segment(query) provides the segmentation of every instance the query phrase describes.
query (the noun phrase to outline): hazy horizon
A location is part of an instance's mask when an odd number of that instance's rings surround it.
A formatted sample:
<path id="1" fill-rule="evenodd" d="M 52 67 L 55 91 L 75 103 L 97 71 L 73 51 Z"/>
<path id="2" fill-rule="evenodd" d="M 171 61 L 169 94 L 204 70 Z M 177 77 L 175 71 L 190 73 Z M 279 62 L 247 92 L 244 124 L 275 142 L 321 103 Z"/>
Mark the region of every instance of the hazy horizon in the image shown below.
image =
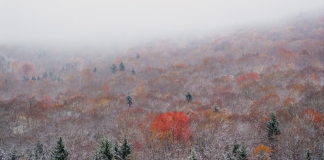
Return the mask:
<path id="1" fill-rule="evenodd" d="M 294 1 L 290 0 L 282 1 L 278 0 L 274 1 L 255 1 L 251 0 L 243 1 L 237 1 L 233 0 L 217 2 L 211 1 L 186 1 L 182 0 L 172 1 L 147 1 L 143 0 L 137 1 L 90 1 L 47 1 L 35 0 L 31 1 L 13 0 L 11 1 L 0 1 L 0 44 L 13 43 L 24 43 L 35 42 L 39 43 L 76 44 L 103 45 L 107 44 L 112 45 L 131 44 L 141 42 L 145 42 L 155 38 L 164 38 L 195 34 L 202 34 L 239 25 L 244 25 L 268 23 L 278 19 L 304 12 L 308 12 L 316 10 L 323 11 L 324 1 L 320 0 L 300 1 Z"/>

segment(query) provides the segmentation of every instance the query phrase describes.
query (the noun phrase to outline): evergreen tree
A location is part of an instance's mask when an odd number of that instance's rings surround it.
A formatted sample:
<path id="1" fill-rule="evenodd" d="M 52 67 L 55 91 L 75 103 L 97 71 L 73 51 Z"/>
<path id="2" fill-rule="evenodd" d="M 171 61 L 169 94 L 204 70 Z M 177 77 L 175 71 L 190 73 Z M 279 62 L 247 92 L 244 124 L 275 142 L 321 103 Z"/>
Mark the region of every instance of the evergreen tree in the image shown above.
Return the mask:
<path id="1" fill-rule="evenodd" d="M 241 147 L 238 152 L 238 160 L 248 160 L 247 155 L 248 157 L 247 152 L 246 148 L 244 144 L 242 144 Z"/>
<path id="2" fill-rule="evenodd" d="M 225 147 L 225 150 L 223 160 L 231 160 L 231 155 L 229 150 L 229 146 L 228 143 Z"/>
<path id="3" fill-rule="evenodd" d="M 279 135 L 280 133 L 279 126 L 279 122 L 277 121 L 274 112 L 273 114 L 272 112 L 270 121 L 267 122 L 267 126 L 268 136 L 269 139 L 273 139 L 274 137 L 272 136 L 276 135 Z"/>
<path id="4" fill-rule="evenodd" d="M 192 94 L 191 96 L 190 92 L 186 92 L 188 93 L 184 96 L 186 96 L 186 101 L 191 102 L 192 100 Z"/>
<path id="5" fill-rule="evenodd" d="M 111 67 L 112 74 L 113 72 L 114 74 L 117 70 L 117 68 L 115 64 L 114 63 Z"/>
<path id="6" fill-rule="evenodd" d="M 116 159 L 120 159 L 120 154 L 118 142 L 116 140 L 114 147 L 114 151 L 113 152 L 114 156 Z"/>
<path id="7" fill-rule="evenodd" d="M 35 160 L 39 160 L 44 159 L 44 153 L 43 146 L 39 141 L 37 142 L 32 154 L 32 159 Z"/>
<path id="8" fill-rule="evenodd" d="M 194 149 L 192 149 L 190 157 L 190 160 L 197 160 L 197 158 L 196 153 Z"/>
<path id="9" fill-rule="evenodd" d="M 238 144 L 236 139 L 235 138 L 233 145 L 233 147 L 232 152 L 235 157 L 237 157 L 237 156 L 239 152 L 240 145 Z"/>
<path id="10" fill-rule="evenodd" d="M 51 159 L 54 160 L 67 160 L 68 158 L 68 154 L 69 154 L 67 150 L 66 150 L 62 141 L 62 137 L 60 137 L 53 151 L 52 150 Z"/>
<path id="11" fill-rule="evenodd" d="M 125 67 L 123 63 L 124 62 L 120 62 L 119 67 L 120 72 L 121 71 L 125 71 Z"/>
<path id="12" fill-rule="evenodd" d="M 97 152 L 95 154 L 95 160 L 112 160 L 113 158 L 113 153 L 111 151 L 111 147 L 109 142 L 108 139 L 104 139 L 101 143 L 100 147 L 99 147 Z"/>
<path id="13" fill-rule="evenodd" d="M 97 160 L 101 160 L 101 159 L 100 155 L 98 151 L 97 150 L 94 154 L 94 158 L 92 159 Z"/>
<path id="14" fill-rule="evenodd" d="M 219 111 L 219 107 L 215 104 L 212 108 L 214 112 L 218 112 Z"/>
<path id="15" fill-rule="evenodd" d="M 127 98 L 126 96 L 126 101 L 129 107 L 130 106 L 132 105 L 132 98 L 129 92 Z"/>
<path id="16" fill-rule="evenodd" d="M 131 71 L 134 76 L 136 73 L 133 67 Z"/>
<path id="17" fill-rule="evenodd" d="M 306 158 L 307 160 L 311 160 L 312 158 L 311 159 L 311 154 L 310 150 L 307 150 L 306 154 Z"/>
<path id="18" fill-rule="evenodd" d="M 11 152 L 9 156 L 9 159 L 7 160 L 14 160 L 18 159 L 18 153 L 15 147 L 14 147 Z"/>
<path id="19" fill-rule="evenodd" d="M 131 149 L 129 145 L 128 144 L 126 137 L 124 137 L 123 143 L 122 145 L 119 154 L 120 152 L 120 157 L 124 160 L 128 159 L 128 157 L 131 153 Z"/>

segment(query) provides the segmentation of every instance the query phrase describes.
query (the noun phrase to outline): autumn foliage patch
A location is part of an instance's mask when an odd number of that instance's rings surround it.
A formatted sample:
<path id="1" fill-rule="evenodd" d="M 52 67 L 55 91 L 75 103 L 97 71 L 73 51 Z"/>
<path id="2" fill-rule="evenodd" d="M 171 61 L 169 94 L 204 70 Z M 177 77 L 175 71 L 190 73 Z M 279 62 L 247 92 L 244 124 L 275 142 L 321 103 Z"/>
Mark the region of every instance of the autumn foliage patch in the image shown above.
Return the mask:
<path id="1" fill-rule="evenodd" d="M 188 119 L 187 115 L 181 112 L 169 112 L 158 115 L 153 121 L 152 121 L 150 125 L 152 133 L 156 136 L 162 140 L 181 141 L 188 141 L 190 138 L 190 131 L 188 125 Z"/>
<path id="2" fill-rule="evenodd" d="M 304 112 L 305 115 L 308 115 L 311 121 L 319 123 L 323 122 L 324 118 L 323 114 L 320 113 L 313 109 L 309 108 L 307 109 L 305 109 Z"/>
<path id="3" fill-rule="evenodd" d="M 248 74 L 241 76 L 238 78 L 237 77 L 237 82 L 240 83 L 250 80 L 259 80 L 260 78 L 259 74 L 255 73 L 252 73 Z"/>

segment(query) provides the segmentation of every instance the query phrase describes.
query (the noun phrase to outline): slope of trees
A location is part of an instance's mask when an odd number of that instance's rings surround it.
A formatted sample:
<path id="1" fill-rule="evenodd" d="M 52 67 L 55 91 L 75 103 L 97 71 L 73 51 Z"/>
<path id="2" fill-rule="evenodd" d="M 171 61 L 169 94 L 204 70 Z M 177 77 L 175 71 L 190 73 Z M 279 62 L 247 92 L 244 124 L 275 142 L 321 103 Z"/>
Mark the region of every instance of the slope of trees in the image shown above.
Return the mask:
<path id="1" fill-rule="evenodd" d="M 45 158 L 68 159 L 218 159 L 226 158 L 247 159 L 324 159 L 323 137 L 324 117 L 324 15 L 310 16 L 304 16 L 264 28 L 241 29 L 225 35 L 211 35 L 201 38 L 176 40 L 170 39 L 152 42 L 131 48 L 104 50 L 93 50 L 81 48 L 71 49 L 47 46 L 42 49 L 38 47 L 3 44 L 0 48 L 0 158 L 37 159 Z M 64 144 L 61 138 L 55 143 L 56 137 L 64 136 Z"/>

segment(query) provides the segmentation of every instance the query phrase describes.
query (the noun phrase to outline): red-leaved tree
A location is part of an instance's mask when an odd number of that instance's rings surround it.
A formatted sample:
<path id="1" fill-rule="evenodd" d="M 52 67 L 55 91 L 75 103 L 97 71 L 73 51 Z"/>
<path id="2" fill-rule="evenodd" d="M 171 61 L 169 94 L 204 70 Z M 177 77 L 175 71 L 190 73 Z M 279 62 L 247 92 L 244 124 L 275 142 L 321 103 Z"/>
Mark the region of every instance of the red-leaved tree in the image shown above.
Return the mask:
<path id="1" fill-rule="evenodd" d="M 155 136 L 161 139 L 161 140 L 182 141 L 184 142 L 189 140 L 190 138 L 190 131 L 188 125 L 188 119 L 187 115 L 181 112 L 169 112 L 158 115 L 152 122 L 151 121 L 150 127 L 153 134 Z"/>

